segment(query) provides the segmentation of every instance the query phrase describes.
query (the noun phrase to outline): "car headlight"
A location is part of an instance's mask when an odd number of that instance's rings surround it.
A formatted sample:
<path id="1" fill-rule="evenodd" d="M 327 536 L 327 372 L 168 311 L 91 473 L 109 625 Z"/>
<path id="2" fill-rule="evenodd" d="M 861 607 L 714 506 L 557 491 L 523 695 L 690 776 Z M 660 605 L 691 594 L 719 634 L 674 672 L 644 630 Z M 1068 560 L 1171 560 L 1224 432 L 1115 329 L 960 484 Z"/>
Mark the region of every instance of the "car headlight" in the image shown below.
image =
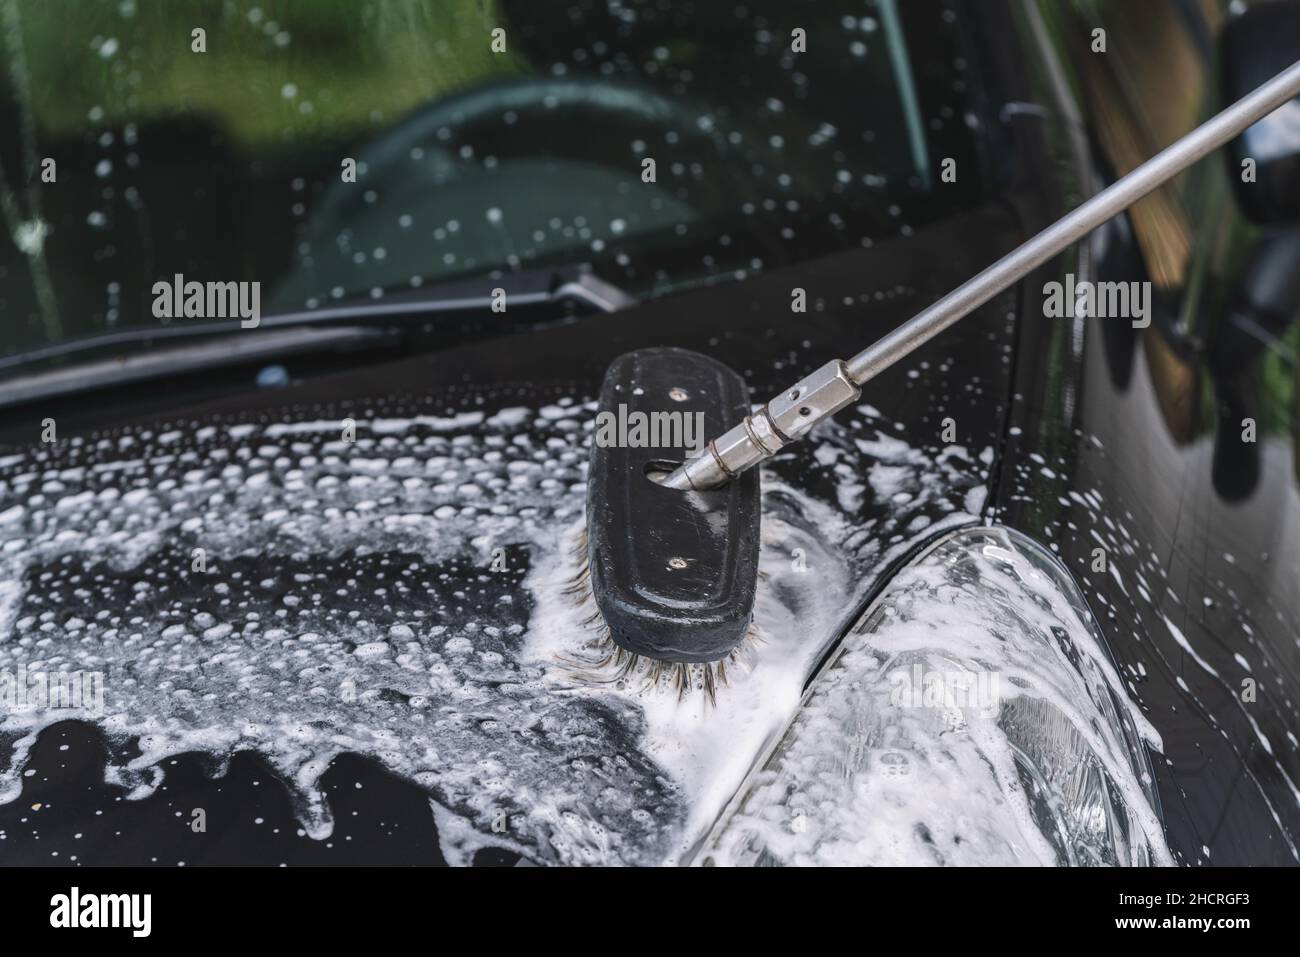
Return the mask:
<path id="1" fill-rule="evenodd" d="M 1078 587 L 1056 559 L 1024 535 L 1005 528 L 966 529 L 942 539 L 899 573 L 863 616 L 812 683 L 792 724 L 747 780 L 693 860 L 705 864 L 979 864 L 1170 864 L 1144 741 L 1159 750 L 1160 738 L 1130 702 Z"/>

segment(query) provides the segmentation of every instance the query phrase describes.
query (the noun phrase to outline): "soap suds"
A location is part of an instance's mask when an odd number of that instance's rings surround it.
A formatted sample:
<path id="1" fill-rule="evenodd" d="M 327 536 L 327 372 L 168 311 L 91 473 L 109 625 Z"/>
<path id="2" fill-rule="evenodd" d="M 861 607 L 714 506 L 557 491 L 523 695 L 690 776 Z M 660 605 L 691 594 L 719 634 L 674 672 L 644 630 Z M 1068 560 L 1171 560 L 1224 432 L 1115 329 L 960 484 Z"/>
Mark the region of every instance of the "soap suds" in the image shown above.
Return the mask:
<path id="1" fill-rule="evenodd" d="M 1170 864 L 1142 744 L 1160 748 L 1154 730 L 1129 701 L 1076 588 L 1022 538 L 1004 530 L 977 530 L 955 534 L 895 578 L 811 689 L 807 703 L 702 857 L 714 863 L 922 865 Z M 978 689 L 986 700 L 954 699 L 953 688 Z M 929 681 L 924 700 L 913 674 Z"/>
<path id="2" fill-rule="evenodd" d="M 657 863 L 678 860 L 700 839 L 763 751 L 794 715 L 806 677 L 882 570 L 943 530 L 975 522 L 987 473 L 964 452 L 919 449 L 859 418 L 822 428 L 811 446 L 764 473 L 762 580 L 755 617 L 765 641 L 711 710 L 704 701 L 575 684 L 556 660 L 589 638 L 555 587 L 571 572 L 569 545 L 584 512 L 587 451 L 594 404 L 562 398 L 540 409 L 427 410 L 376 401 L 365 415 L 312 407 L 301 421 L 196 421 L 105 432 L 7 456 L 0 465 L 0 671 L 102 672 L 106 696 L 104 714 L 13 710 L 0 717 L 0 803 L 18 798 L 28 754 L 42 728 L 75 715 L 98 726 L 110 742 L 107 778 L 140 799 L 160 787 L 165 759 L 194 750 L 212 755 L 218 769 L 236 750 L 259 752 L 289 787 L 304 828 L 315 838 L 331 834 L 331 812 L 318 784 L 331 759 L 344 752 L 360 753 L 428 791 L 447 858 L 466 861 L 484 847 L 503 847 L 542 863 Z M 802 489 L 806 475 L 818 476 L 821 498 Z"/>

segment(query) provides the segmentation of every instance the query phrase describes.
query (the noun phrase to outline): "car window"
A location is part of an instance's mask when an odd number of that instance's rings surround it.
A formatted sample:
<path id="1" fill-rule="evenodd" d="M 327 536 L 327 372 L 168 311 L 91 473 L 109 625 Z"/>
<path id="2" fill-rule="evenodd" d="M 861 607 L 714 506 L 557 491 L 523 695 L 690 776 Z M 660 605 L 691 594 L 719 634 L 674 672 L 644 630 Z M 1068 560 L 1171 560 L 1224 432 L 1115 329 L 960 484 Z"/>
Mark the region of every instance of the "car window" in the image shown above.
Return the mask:
<path id="1" fill-rule="evenodd" d="M 298 309 L 496 271 L 588 261 L 603 278 L 644 297 L 703 282 L 728 281 L 834 250 L 888 239 L 981 199 L 972 72 L 952 3 L 836 0 L 803 8 L 780 0 L 671 6 L 650 2 L 486 0 L 235 0 L 199 6 L 154 0 L 103 0 L 70 17 L 49 0 L 5 0 L 0 74 L 0 308 L 5 316 L 0 353 L 118 328 L 155 324 L 151 291 L 158 280 L 260 281 L 265 309 Z M 945 158 L 961 172 L 950 182 L 939 181 Z"/>

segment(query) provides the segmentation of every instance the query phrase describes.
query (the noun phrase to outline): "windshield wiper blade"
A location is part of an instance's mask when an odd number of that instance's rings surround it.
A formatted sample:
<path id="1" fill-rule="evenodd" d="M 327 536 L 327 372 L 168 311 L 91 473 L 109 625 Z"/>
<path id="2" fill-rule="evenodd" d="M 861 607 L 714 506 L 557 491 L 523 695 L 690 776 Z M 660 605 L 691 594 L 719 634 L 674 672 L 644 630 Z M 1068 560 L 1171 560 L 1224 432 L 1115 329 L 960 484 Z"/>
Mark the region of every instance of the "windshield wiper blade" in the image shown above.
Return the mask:
<path id="1" fill-rule="evenodd" d="M 263 316 L 261 326 L 278 327 L 343 320 L 349 322 L 380 317 L 426 316 L 430 314 L 468 312 L 492 308 L 494 289 L 504 289 L 509 307 L 575 302 L 597 312 L 612 313 L 635 304 L 635 299 L 617 287 L 598 278 L 585 267 L 560 268 L 517 272 L 458 281 L 429 289 L 415 288 L 387 294 L 381 299 L 356 299 L 299 311 Z"/>
<path id="2" fill-rule="evenodd" d="M 395 343 L 392 332 L 381 328 L 349 326 L 323 329 L 306 327 L 270 331 L 262 335 L 227 337 L 177 345 L 132 354 L 82 362 L 67 366 L 20 375 L 0 383 L 0 408 L 106 387 L 115 387 L 145 380 L 226 366 L 266 361 L 290 356 L 345 348 L 376 347 Z"/>
<path id="3" fill-rule="evenodd" d="M 80 338 L 0 358 L 0 372 L 52 361 L 72 359 L 125 348 L 137 350 L 158 344 L 157 348 L 174 351 L 168 347 L 184 340 L 220 337 L 224 343 L 233 332 L 265 336 L 264 330 L 342 323 L 358 324 L 427 318 L 441 314 L 466 313 L 491 309 L 494 289 L 504 289 L 509 308 L 574 303 L 592 312 L 613 313 L 635 304 L 636 300 L 619 288 L 596 277 L 586 266 L 570 266 L 481 276 L 428 287 L 406 288 L 377 299 L 366 297 L 339 301 L 315 308 L 262 315 L 258 329 L 241 330 L 237 322 L 173 320 L 168 325 L 155 328 L 135 328 Z M 0 387 L 0 404 L 7 404 L 8 382 Z"/>

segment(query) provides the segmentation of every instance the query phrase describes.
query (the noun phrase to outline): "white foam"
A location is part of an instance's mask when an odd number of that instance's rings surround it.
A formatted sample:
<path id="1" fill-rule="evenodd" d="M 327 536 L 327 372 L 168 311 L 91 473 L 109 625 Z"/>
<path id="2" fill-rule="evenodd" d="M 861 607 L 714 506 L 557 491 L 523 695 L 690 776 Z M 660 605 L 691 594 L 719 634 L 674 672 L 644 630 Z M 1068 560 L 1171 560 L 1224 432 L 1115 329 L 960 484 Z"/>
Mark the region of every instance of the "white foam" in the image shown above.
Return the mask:
<path id="1" fill-rule="evenodd" d="M 981 532 L 970 547 L 958 537 L 900 573 L 874 608 L 865 628 L 848 639 L 834 665 L 823 674 L 771 762 L 754 778 L 743 804 L 706 851 L 715 864 L 773 860 L 790 864 L 957 865 L 1173 862 L 1150 802 L 1140 741 L 1159 742 L 1153 729 L 1130 703 L 1081 607 L 1004 535 L 1005 545 L 984 544 L 994 537 Z M 897 678 L 913 672 L 995 676 L 996 699 L 970 708 L 940 698 L 924 704 L 896 696 Z M 1129 834 L 1113 851 L 1095 835 L 1097 808 L 1081 807 L 1073 818 L 1059 810 L 1072 801 L 1114 791 L 1123 798 L 1119 817 Z M 1050 797 L 1024 787 L 1017 757 L 1025 755 L 1043 771 L 1033 786 L 1063 791 Z M 1062 822 L 1045 834 L 1032 797 Z M 1098 790 L 1080 782 L 1102 768 L 1108 785 Z"/>
<path id="2" fill-rule="evenodd" d="M 222 760 L 238 749 L 259 751 L 289 786 L 305 830 L 320 838 L 332 825 L 318 781 L 334 756 L 347 751 L 367 756 L 427 790 L 438 809 L 446 853 L 465 855 L 488 844 L 516 849 L 537 861 L 655 863 L 677 859 L 704 833 L 763 749 L 793 716 L 806 676 L 878 570 L 917 546 L 921 537 L 975 521 L 983 475 L 955 453 L 936 458 L 895 438 L 835 425 L 819 431 L 816 460 L 832 479 L 829 503 L 764 474 L 763 569 L 756 619 L 765 637 L 751 672 L 738 674 L 711 711 L 700 696 L 686 701 L 574 684 L 554 660 L 592 637 L 559 596 L 559 584 L 573 569 L 566 542 L 584 513 L 588 430 L 593 404 L 564 400 L 542 409 L 426 415 L 377 403 L 373 418 L 356 417 L 357 442 L 342 441 L 344 415 L 295 423 L 169 424 L 167 443 L 143 429 L 119 433 L 97 447 L 72 441 L 56 447 L 58 469 L 33 455 L 11 456 L 0 490 L 8 546 L 0 555 L 0 666 L 105 672 L 106 713 L 93 719 L 114 744 L 106 776 L 139 798 L 159 787 L 167 757 L 199 750 Z M 37 733 L 65 712 L 0 716 L 15 753 L 0 782 L 6 800 L 19 794 L 21 769 Z M 908 497 L 877 520 L 858 519 L 869 486 Z M 492 560 L 502 546 L 531 562 L 527 578 L 493 579 Z M 195 547 L 206 551 L 207 575 L 190 569 Z M 122 746 L 138 735 L 142 754 L 127 760 Z M 923 531 L 913 526 L 921 514 L 943 516 Z M 507 833 L 492 830 L 503 811 L 511 823 Z M 40 490 L 54 480 L 66 486 L 54 497 Z M 864 485 L 867 469 L 890 469 Z"/>

